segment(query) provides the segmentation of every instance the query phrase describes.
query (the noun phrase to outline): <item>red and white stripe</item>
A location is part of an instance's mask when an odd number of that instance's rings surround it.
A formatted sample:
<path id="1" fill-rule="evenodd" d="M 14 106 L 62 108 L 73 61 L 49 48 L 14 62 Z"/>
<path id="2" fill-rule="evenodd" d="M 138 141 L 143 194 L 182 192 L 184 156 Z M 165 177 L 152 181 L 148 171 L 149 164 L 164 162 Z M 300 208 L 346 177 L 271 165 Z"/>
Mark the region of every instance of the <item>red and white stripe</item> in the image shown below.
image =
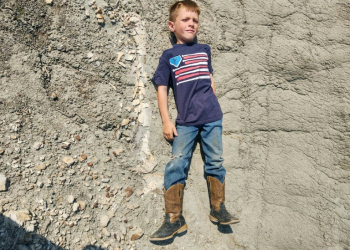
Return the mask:
<path id="1" fill-rule="evenodd" d="M 177 80 L 177 85 L 194 80 L 201 79 L 210 79 L 210 74 L 208 68 L 208 57 L 206 53 L 202 52 L 203 53 L 198 53 L 186 55 L 183 55 L 182 58 L 185 65 L 175 69 L 172 71 L 175 73 L 175 77 Z"/>

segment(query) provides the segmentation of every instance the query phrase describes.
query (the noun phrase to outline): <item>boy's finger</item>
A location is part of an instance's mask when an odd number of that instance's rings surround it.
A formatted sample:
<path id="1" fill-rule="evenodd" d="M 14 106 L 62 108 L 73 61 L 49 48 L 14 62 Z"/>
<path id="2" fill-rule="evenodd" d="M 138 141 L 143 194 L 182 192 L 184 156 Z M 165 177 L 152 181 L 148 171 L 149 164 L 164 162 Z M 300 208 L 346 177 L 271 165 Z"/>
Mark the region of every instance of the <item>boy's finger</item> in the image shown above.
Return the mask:
<path id="1" fill-rule="evenodd" d="M 178 136 L 176 128 L 174 128 L 174 135 L 177 136 Z"/>

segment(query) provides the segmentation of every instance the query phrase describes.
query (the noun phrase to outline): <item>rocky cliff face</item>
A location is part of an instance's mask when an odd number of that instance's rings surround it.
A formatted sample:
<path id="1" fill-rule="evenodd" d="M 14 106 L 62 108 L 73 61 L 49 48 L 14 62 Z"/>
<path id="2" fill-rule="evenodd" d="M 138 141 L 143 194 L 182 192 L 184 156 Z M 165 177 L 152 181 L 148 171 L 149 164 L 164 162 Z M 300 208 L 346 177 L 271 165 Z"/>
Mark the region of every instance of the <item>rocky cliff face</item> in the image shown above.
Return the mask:
<path id="1" fill-rule="evenodd" d="M 237 0 L 197 1 L 201 8 L 199 42 L 211 45 L 217 94 L 224 113 L 224 153 L 226 172 L 226 206 L 240 217 L 241 223 L 227 227 L 217 227 L 208 220 L 209 207 L 199 144 L 194 153 L 184 199 L 184 214 L 189 227 L 187 234 L 159 245 L 149 243 L 148 236 L 161 224 L 163 215 L 162 174 L 172 148 L 163 140 L 155 90 L 150 80 L 162 51 L 171 46 L 167 26 L 167 9 L 172 1 L 154 0 L 97 1 L 67 0 L 16 1 L 0 1 L 0 119 L 0 249 L 179 249 L 326 249 L 339 250 L 350 249 L 350 83 L 350 3 L 344 0 L 330 1 L 267 1 Z M 171 113 L 175 119 L 176 111 L 171 99 Z"/>

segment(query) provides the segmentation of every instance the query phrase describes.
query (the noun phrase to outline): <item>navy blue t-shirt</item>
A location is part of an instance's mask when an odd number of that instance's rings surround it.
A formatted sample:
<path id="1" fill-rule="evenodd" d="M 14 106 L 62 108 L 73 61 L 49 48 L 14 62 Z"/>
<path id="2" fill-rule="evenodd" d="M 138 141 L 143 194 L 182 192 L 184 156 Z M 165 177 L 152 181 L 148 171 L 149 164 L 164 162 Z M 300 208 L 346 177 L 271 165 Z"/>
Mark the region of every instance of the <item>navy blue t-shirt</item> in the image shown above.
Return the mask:
<path id="1" fill-rule="evenodd" d="M 212 89 L 210 75 L 213 71 L 211 63 L 211 54 L 210 47 L 205 44 L 187 43 L 189 44 L 176 44 L 170 49 L 165 50 L 159 60 L 159 64 L 152 79 L 155 84 L 160 85 L 168 86 L 172 88 L 178 113 L 176 121 L 177 124 L 188 126 L 200 125 L 216 121 L 222 119 L 223 115 L 217 98 Z"/>

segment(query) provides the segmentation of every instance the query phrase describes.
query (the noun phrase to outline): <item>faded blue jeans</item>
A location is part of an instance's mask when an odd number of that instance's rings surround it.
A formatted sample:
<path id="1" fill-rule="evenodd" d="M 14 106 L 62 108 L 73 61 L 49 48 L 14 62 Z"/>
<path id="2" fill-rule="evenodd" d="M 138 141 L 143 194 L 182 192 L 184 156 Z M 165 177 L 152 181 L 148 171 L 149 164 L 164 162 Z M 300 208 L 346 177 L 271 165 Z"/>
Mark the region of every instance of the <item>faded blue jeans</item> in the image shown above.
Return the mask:
<path id="1" fill-rule="evenodd" d="M 205 176 L 211 176 L 216 178 L 223 183 L 225 178 L 226 172 L 225 168 L 222 166 L 223 160 L 222 155 L 223 151 L 222 142 L 222 119 L 220 120 L 202 125 L 194 126 L 188 126 L 176 125 L 178 136 L 174 138 L 172 149 L 172 156 L 165 168 L 164 181 L 164 186 L 167 191 L 172 185 L 179 183 L 185 184 L 190 165 L 190 162 L 193 151 L 193 147 L 198 133 L 200 134 L 200 141 L 203 153 L 204 153 L 204 170 Z"/>

